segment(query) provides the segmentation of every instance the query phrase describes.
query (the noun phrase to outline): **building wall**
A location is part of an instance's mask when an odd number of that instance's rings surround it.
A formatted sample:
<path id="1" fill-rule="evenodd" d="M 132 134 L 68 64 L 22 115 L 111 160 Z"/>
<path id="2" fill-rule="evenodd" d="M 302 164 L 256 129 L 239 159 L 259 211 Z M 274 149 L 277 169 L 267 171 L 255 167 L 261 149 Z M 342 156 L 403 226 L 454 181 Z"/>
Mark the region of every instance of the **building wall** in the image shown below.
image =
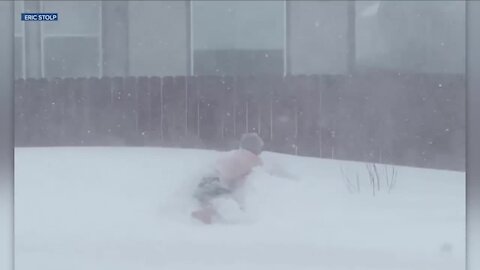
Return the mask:
<path id="1" fill-rule="evenodd" d="M 354 57 L 356 67 L 432 73 L 465 73 L 465 3 L 456 1 L 423 1 L 419 2 L 391 1 L 356 1 L 355 30 L 355 54 L 349 52 L 349 5 L 347 1 L 131 1 L 29 1 L 26 7 L 22 1 L 16 1 L 15 42 L 16 77 L 70 77 L 115 76 L 223 75 L 282 74 L 341 74 L 347 72 L 349 60 Z M 42 11 L 60 13 L 59 21 L 52 23 L 20 23 L 20 13 L 24 10 L 34 11 L 37 4 Z M 127 14 L 120 17 L 114 14 Z"/>

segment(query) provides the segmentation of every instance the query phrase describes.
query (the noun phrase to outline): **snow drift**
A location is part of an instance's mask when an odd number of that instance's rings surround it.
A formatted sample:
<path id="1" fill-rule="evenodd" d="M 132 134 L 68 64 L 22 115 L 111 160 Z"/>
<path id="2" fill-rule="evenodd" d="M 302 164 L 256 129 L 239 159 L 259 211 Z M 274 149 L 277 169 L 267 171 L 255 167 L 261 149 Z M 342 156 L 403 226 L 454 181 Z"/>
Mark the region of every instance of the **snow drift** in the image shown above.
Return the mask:
<path id="1" fill-rule="evenodd" d="M 431 269 L 464 269 L 465 243 L 465 174 L 458 172 L 396 167 L 398 177 L 396 186 L 389 193 L 383 186 L 373 197 L 364 164 L 359 163 L 299 157 L 264 152 L 265 168 L 258 168 L 249 179 L 246 212 L 241 212 L 233 201 L 223 200 L 218 202 L 226 221 L 209 226 L 193 221 L 189 215 L 195 204 L 190 194 L 207 166 L 219 153 L 214 151 L 158 148 L 20 148 L 16 150 L 15 221 L 15 257 L 16 269 L 74 270 L 79 269 L 196 269 L 370 269 L 420 270 Z M 359 175 L 360 192 L 350 193 L 346 187 L 341 168 L 348 174 Z"/>

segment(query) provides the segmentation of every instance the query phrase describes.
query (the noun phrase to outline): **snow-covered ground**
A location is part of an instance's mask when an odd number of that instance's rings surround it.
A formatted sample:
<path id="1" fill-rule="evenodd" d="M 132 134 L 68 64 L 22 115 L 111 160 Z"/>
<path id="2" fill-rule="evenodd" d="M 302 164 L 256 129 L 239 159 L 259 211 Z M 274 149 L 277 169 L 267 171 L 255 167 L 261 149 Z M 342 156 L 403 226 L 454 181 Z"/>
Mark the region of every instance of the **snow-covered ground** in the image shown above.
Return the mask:
<path id="1" fill-rule="evenodd" d="M 12 195 L 13 186 L 9 184 L 11 183 L 12 176 L 5 172 L 6 168 L 0 168 L 0 269 L 11 269 L 13 265 L 13 254 L 12 250 L 13 246 L 13 234 L 12 236 L 13 228 L 12 220 L 13 216 L 13 202 L 12 204 L 13 194 Z"/>
<path id="2" fill-rule="evenodd" d="M 222 201 L 221 209 L 226 221 L 209 226 L 193 221 L 189 215 L 194 206 L 190 194 L 205 168 L 219 154 L 213 151 L 152 148 L 25 148 L 16 150 L 15 221 L 15 250 L 17 270 L 43 269 L 47 270 L 142 269 L 214 270 L 221 269 L 286 269 L 423 270 L 464 270 L 465 240 L 465 173 L 456 172 L 398 167 L 397 185 L 389 194 L 382 185 L 380 192 L 373 197 L 364 164 L 264 153 L 265 168 L 256 170 L 249 179 L 246 213 L 240 212 L 232 202 Z M 343 175 L 357 175 L 362 185 L 359 193 L 349 193 L 345 185 Z M 276 176 L 269 175 L 267 171 L 274 172 Z"/>

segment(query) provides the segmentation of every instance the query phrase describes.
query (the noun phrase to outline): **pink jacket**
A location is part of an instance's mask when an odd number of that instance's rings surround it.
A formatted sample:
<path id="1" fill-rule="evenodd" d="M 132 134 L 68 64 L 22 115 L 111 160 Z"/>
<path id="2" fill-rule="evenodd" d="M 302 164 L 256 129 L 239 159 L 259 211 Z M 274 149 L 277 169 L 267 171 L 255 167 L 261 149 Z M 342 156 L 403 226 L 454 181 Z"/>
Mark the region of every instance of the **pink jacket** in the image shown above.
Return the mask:
<path id="1" fill-rule="evenodd" d="M 247 175 L 251 172 L 253 168 L 257 166 L 261 166 L 263 163 L 259 156 L 256 155 L 247 150 L 239 149 L 227 152 L 221 157 L 217 161 L 215 165 L 216 170 L 220 178 L 220 180 L 227 188 L 234 189 L 239 186 L 243 184 L 245 180 Z"/>

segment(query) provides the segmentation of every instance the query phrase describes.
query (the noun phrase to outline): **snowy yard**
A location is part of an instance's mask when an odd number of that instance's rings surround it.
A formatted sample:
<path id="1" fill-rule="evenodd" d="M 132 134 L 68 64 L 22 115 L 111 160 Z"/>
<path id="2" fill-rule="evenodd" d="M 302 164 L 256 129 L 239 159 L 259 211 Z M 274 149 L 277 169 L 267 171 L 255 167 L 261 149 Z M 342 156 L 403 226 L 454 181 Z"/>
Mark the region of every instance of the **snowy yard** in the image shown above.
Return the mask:
<path id="1" fill-rule="evenodd" d="M 227 221 L 209 226 L 194 222 L 189 215 L 194 206 L 190 193 L 206 167 L 217 155 L 215 151 L 153 148 L 16 148 L 15 219 L 15 260 L 17 270 L 167 269 L 172 270 L 260 269 L 397 270 L 464 270 L 465 242 L 465 174 L 458 172 L 397 167 L 398 177 L 396 187 L 389 193 L 383 190 L 372 196 L 364 164 L 264 153 L 265 167 L 277 172 L 288 172 L 295 180 L 269 175 L 265 169 L 259 169 L 250 177 L 246 213 L 240 212 L 233 203 L 224 202 L 222 210 Z M 346 188 L 340 168 L 353 175 L 359 172 L 362 192 L 351 194 Z"/>

